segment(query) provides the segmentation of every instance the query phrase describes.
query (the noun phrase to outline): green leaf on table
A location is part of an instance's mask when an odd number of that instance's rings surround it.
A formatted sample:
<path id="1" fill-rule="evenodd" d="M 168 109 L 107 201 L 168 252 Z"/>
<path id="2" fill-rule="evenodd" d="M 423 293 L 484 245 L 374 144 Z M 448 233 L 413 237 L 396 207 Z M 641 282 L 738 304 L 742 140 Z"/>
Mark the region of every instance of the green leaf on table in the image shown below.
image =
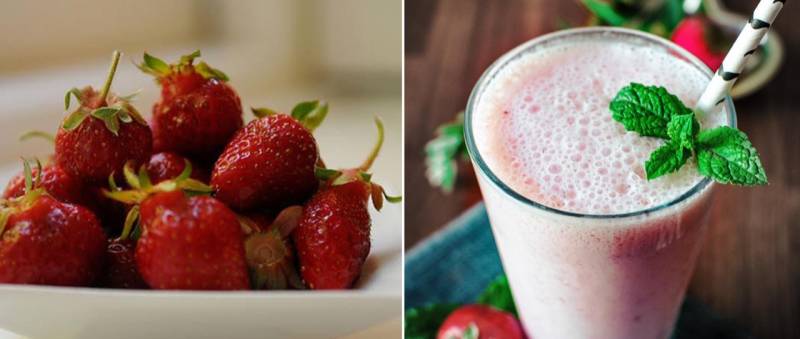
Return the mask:
<path id="1" fill-rule="evenodd" d="M 611 4 L 602 1 L 596 0 L 581 0 L 588 10 L 596 16 L 602 21 L 610 25 L 615 26 L 621 26 L 627 22 L 627 18 L 620 13 L 617 12 Z"/>
<path id="2" fill-rule="evenodd" d="M 636 132 L 643 136 L 658 137 L 668 139 L 667 126 L 673 115 L 689 114 L 693 112 L 683 104 L 678 97 L 669 93 L 665 88 L 658 86 L 647 86 L 636 83 L 632 83 L 619 91 L 615 97 L 610 103 L 609 107 L 615 120 L 623 124 L 626 130 Z"/>
<path id="3" fill-rule="evenodd" d="M 479 297 L 477 301 L 480 304 L 491 306 L 503 311 L 511 313 L 515 316 L 518 316 L 512 293 L 510 289 L 509 283 L 505 275 L 501 275 L 492 282 L 489 285 Z"/>
<path id="4" fill-rule="evenodd" d="M 725 184 L 729 183 L 748 186 L 768 184 L 768 180 L 756 150 L 744 133 L 734 128 L 724 126 L 700 132 L 697 137 L 697 158 L 698 168 L 701 174 L 712 178 L 716 181 Z"/>
<path id="5" fill-rule="evenodd" d="M 659 16 L 659 22 L 666 26 L 667 32 L 672 32 L 675 28 L 686 15 L 683 9 L 683 0 L 665 0 Z"/>
<path id="6" fill-rule="evenodd" d="M 463 112 L 460 112 L 453 121 L 441 125 L 437 130 L 437 136 L 426 144 L 425 149 L 426 157 L 425 161 L 426 165 L 426 176 L 429 182 L 432 186 L 439 187 L 446 193 L 451 193 L 456 183 L 458 172 L 458 161 L 460 157 L 466 157 L 467 153 L 464 137 L 464 119 Z"/>
<path id="7" fill-rule="evenodd" d="M 645 163 L 645 168 L 647 179 L 651 180 L 676 171 L 686 163 L 691 156 L 691 151 L 682 147 L 679 142 L 671 140 L 651 153 L 649 158 Z"/>
<path id="8" fill-rule="evenodd" d="M 456 309 L 461 306 L 457 304 L 433 304 L 425 306 L 406 310 L 405 315 L 405 339 L 435 339 L 439 328 L 446 318 Z"/>

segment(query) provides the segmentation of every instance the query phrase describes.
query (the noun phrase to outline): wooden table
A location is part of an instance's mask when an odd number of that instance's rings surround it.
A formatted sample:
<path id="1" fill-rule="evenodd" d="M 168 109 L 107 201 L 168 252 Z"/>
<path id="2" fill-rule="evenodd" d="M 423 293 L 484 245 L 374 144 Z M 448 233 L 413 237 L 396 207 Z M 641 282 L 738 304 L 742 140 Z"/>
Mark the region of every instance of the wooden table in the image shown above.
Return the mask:
<path id="1" fill-rule="evenodd" d="M 722 187 L 717 193 L 706 244 L 699 260 L 689 293 L 696 295 L 719 313 L 752 332 L 756 338 L 800 338 L 800 84 L 800 25 L 800 4 L 789 2 L 774 26 L 785 40 L 786 59 L 778 76 L 765 88 L 753 95 L 736 101 L 740 128 L 746 131 L 761 154 L 770 182 L 770 186 L 755 188 Z M 557 29 L 561 18 L 577 23 L 587 14 L 576 1 L 536 0 L 523 1 L 433 0 L 406 0 L 406 80 L 405 84 L 406 162 L 406 247 L 410 248 L 479 199 L 473 177 L 462 179 L 453 194 L 447 196 L 429 186 L 425 178 L 423 148 L 438 125 L 451 119 L 456 112 L 464 108 L 469 93 L 482 72 L 498 57 L 511 48 L 531 38 Z M 751 13 L 756 0 L 729 0 L 724 3 L 732 10 L 742 13 Z"/>

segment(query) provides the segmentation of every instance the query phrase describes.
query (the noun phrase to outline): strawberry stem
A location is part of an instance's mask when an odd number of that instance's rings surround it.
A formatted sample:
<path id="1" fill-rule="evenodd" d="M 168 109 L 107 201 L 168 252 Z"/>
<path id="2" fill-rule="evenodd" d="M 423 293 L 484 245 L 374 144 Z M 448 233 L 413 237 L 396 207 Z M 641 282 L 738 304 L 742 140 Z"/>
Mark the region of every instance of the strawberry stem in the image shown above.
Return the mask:
<path id="1" fill-rule="evenodd" d="M 378 138 L 371 152 L 368 157 L 357 169 L 361 171 L 366 171 L 370 168 L 377 157 L 382 146 L 384 139 L 384 127 L 382 122 L 380 118 L 376 116 L 374 119 L 378 132 Z"/>
<path id="2" fill-rule="evenodd" d="M 107 105 L 106 100 L 118 65 L 121 54 L 119 51 L 115 50 L 112 55 L 112 62 L 110 66 L 106 81 L 102 90 L 99 98 L 99 102 L 101 107 Z"/>
<path id="3" fill-rule="evenodd" d="M 139 217 L 140 212 L 139 211 L 139 206 L 135 204 L 130 210 L 125 219 L 123 229 L 120 236 L 119 236 L 118 240 L 126 240 L 129 236 L 134 228 L 135 224 Z"/>

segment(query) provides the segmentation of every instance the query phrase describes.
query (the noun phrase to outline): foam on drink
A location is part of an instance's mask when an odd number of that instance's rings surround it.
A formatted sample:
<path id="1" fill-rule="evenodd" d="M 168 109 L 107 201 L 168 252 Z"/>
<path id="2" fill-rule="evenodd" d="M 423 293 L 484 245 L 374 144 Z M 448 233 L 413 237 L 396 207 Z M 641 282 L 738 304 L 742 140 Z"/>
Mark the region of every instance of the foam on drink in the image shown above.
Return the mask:
<path id="1" fill-rule="evenodd" d="M 612 119 L 609 103 L 620 89 L 632 82 L 662 86 L 692 108 L 707 82 L 707 76 L 685 61 L 647 45 L 617 44 L 600 41 L 582 41 L 578 43 L 561 43 L 544 47 L 521 57 L 507 65 L 488 86 L 475 110 L 473 120 L 476 145 L 491 170 L 512 189 L 532 200 L 554 208 L 585 214 L 616 214 L 637 211 L 667 203 L 689 190 L 702 179 L 692 159 L 677 172 L 649 181 L 645 177 L 643 165 L 653 151 L 665 142 L 661 139 L 645 137 L 626 131 L 622 125 Z M 717 113 L 699 117 L 702 129 L 724 124 L 725 113 Z"/>

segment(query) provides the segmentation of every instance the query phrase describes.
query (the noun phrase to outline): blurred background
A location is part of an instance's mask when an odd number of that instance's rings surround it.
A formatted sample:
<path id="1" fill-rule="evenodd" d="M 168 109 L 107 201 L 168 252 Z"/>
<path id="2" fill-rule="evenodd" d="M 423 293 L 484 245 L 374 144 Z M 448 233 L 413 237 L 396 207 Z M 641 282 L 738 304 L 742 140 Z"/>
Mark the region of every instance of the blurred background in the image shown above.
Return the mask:
<path id="1" fill-rule="evenodd" d="M 143 114 L 148 115 L 159 93 L 153 78 L 140 72 L 132 63 L 140 61 L 144 50 L 169 62 L 198 48 L 202 51 L 202 60 L 227 73 L 242 100 L 246 120 L 252 119 L 249 107 L 267 107 L 288 113 L 296 102 L 314 99 L 328 100 L 331 110 L 324 124 L 314 132 L 326 162 L 331 167 L 351 167 L 362 162 L 376 138 L 372 115 L 382 116 L 386 127 L 386 139 L 380 156 L 373 167 L 374 178 L 395 195 L 402 190 L 401 143 L 402 77 L 401 0 L 266 0 L 262 1 L 158 0 L 119 1 L 77 0 L 73 1 L 1 1 L 0 7 L 0 181 L 4 187 L 10 175 L 21 168 L 19 156 L 47 156 L 53 147 L 44 140 L 16 141 L 24 130 L 41 130 L 54 133 L 62 118 L 64 93 L 71 87 L 102 86 L 112 51 L 117 48 L 124 53 L 112 89 L 123 94 L 142 90 L 133 103 Z M 393 230 L 381 232 L 394 235 L 391 239 L 378 239 L 374 245 L 391 249 L 395 277 L 392 290 L 400 310 L 401 225 L 398 219 Z M 402 321 L 398 318 L 354 334 L 351 338 L 368 338 L 397 333 Z"/>
<path id="2" fill-rule="evenodd" d="M 46 154 L 49 147 L 44 141 L 16 142 L 21 131 L 35 129 L 54 132 L 62 117 L 64 92 L 73 86 L 102 85 L 112 50 L 118 49 L 125 53 L 112 88 L 119 93 L 142 91 L 133 104 L 147 115 L 159 93 L 152 78 L 133 67 L 146 51 L 167 61 L 174 61 L 181 55 L 201 48 L 203 60 L 227 73 L 242 99 L 246 118 L 250 119 L 249 107 L 267 107 L 288 112 L 299 101 L 314 99 L 328 100 L 332 109 L 328 119 L 316 133 L 322 152 L 334 167 L 358 164 L 368 151 L 374 136 L 371 116 L 377 114 L 384 118 L 387 129 L 387 141 L 374 171 L 379 180 L 398 191 L 401 186 L 400 150 L 401 130 L 401 2 L 393 0 L 366 1 L 358 0 L 235 1 L 189 0 L 159 1 L 154 0 L 124 1 L 77 0 L 68 2 L 30 1 L 4 1 L 0 6 L 0 39 L 3 48 L 0 59 L 0 164 L 16 163 L 20 155 Z"/>
<path id="3" fill-rule="evenodd" d="M 613 25 L 643 30 L 670 39 L 688 49 L 715 70 L 726 50 L 757 4 L 757 0 L 495 0 L 407 0 L 405 15 L 405 127 L 406 207 L 405 234 L 406 258 L 409 263 L 416 253 L 426 253 L 451 237 L 464 233 L 480 211 L 455 219 L 482 199 L 466 154 L 457 113 L 463 110 L 474 84 L 490 64 L 513 47 L 538 36 L 564 28 L 592 25 Z M 800 8 L 797 3 L 789 1 L 772 27 L 768 37 L 733 90 L 740 129 L 747 133 L 759 151 L 771 185 L 754 188 L 744 188 L 725 185 L 717 191 L 706 240 L 688 293 L 710 309 L 720 321 L 712 323 L 698 317 L 697 325 L 704 328 L 695 338 L 800 338 L 800 170 L 800 133 L 795 132 L 800 123 L 800 100 L 797 95 L 797 80 L 800 76 L 800 28 L 797 24 Z M 474 275 L 463 275 L 463 283 L 454 288 L 451 284 L 445 294 L 460 295 L 473 292 L 457 290 L 471 288 Z M 436 267 L 428 270 L 436 272 L 464 270 L 463 265 L 459 267 Z M 477 247 L 478 240 L 473 238 L 467 243 L 457 243 L 459 249 Z M 421 295 L 436 294 L 429 285 Z M 451 300 L 428 300 L 437 303 L 455 302 Z M 444 255 L 428 260 L 443 262 Z M 414 279 L 407 274 L 406 287 Z"/>

